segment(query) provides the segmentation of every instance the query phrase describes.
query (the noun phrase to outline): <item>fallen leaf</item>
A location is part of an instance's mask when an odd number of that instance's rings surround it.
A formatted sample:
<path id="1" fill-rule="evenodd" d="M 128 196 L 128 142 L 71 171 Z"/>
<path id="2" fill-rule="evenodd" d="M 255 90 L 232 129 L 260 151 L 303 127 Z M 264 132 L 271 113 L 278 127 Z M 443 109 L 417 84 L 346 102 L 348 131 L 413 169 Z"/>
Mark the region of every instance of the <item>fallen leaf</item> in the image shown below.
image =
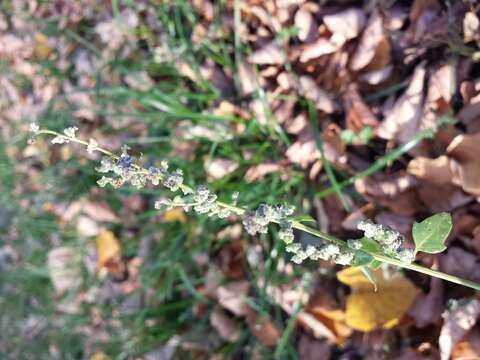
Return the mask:
<path id="1" fill-rule="evenodd" d="M 332 96 L 318 86 L 314 80 L 314 79 L 308 76 L 300 76 L 299 83 L 300 81 L 299 87 L 300 85 L 299 91 L 300 93 L 315 104 L 317 109 L 329 114 L 337 110 L 337 105 L 333 99 Z"/>
<path id="2" fill-rule="evenodd" d="M 263 345 L 267 346 L 271 346 L 276 345 L 281 335 L 280 330 L 273 324 L 271 320 L 264 316 L 259 315 L 252 312 L 247 318 L 247 322 L 249 326 L 251 332 Z"/>
<path id="3" fill-rule="evenodd" d="M 465 44 L 466 43 L 475 40 L 479 39 L 479 35 L 478 33 L 480 26 L 480 21 L 474 11 L 470 11 L 465 14 L 463 21 L 464 39 Z"/>
<path id="4" fill-rule="evenodd" d="M 326 15 L 323 17 L 323 21 L 327 27 L 332 33 L 331 41 L 338 46 L 342 46 L 345 42 L 358 36 L 365 25 L 366 18 L 363 11 L 357 8 L 350 8 L 337 13 Z"/>
<path id="5" fill-rule="evenodd" d="M 443 309 L 443 293 L 444 285 L 442 280 L 432 277 L 430 280 L 430 289 L 428 293 L 419 295 L 415 300 L 409 312 L 409 314 L 415 319 L 416 327 L 423 328 L 430 324 L 436 324 L 440 320 Z"/>
<path id="6" fill-rule="evenodd" d="M 105 352 L 99 351 L 97 352 L 96 352 L 91 356 L 90 356 L 89 360 L 108 360 L 111 358 L 104 353 Z"/>
<path id="7" fill-rule="evenodd" d="M 480 314 L 480 301 L 473 299 L 465 303 L 457 304 L 453 309 L 448 311 L 443 315 L 444 321 L 439 338 L 439 344 L 441 360 L 449 360 L 454 347 L 475 324 Z"/>
<path id="8" fill-rule="evenodd" d="M 477 262 L 477 257 L 472 253 L 464 250 L 458 247 L 449 247 L 448 252 L 439 258 L 439 266 L 440 270 L 449 274 L 461 277 L 475 281 L 480 280 L 480 263 Z"/>
<path id="9" fill-rule="evenodd" d="M 306 168 L 310 163 L 320 158 L 320 153 L 316 145 L 312 134 L 309 134 L 309 136 L 303 137 L 295 142 L 287 149 L 286 154 L 287 157 L 291 162 L 299 164 L 302 168 Z"/>
<path id="10" fill-rule="evenodd" d="M 435 159 L 432 159 L 424 157 L 417 157 L 411 160 L 408 165 L 407 170 L 408 173 L 413 175 L 422 180 L 432 183 L 440 185 L 450 184 L 453 176 L 450 166 L 450 160 L 448 156 L 443 155 Z"/>
<path id="11" fill-rule="evenodd" d="M 451 167 L 454 175 L 452 181 L 453 183 L 462 187 L 467 192 L 476 195 L 480 195 L 480 163 L 478 160 L 478 154 L 480 151 L 480 132 L 473 134 L 469 134 L 459 135 L 453 139 L 447 149 L 447 155 L 452 158 Z"/>
<path id="12" fill-rule="evenodd" d="M 389 64 L 384 67 L 367 72 L 364 74 L 362 74 L 361 79 L 367 83 L 371 85 L 377 85 L 385 81 L 390 77 L 393 72 L 394 68 L 392 64 Z"/>
<path id="13" fill-rule="evenodd" d="M 371 270 L 378 287 L 376 292 L 373 286 L 363 273 L 359 267 L 352 267 L 343 270 L 337 273 L 338 280 L 351 287 L 352 293 L 348 296 L 346 304 L 346 321 L 347 325 L 357 330 L 369 332 L 379 326 L 386 328 L 392 328 L 397 324 L 409 308 L 418 292 L 418 289 L 406 278 L 398 272 L 388 276 L 383 269 L 379 269 Z"/>
<path id="14" fill-rule="evenodd" d="M 422 63 L 415 68 L 414 73 L 411 79 L 408 87 L 404 93 L 396 102 L 392 110 L 381 123 L 377 130 L 377 133 L 379 137 L 389 140 L 395 139 L 401 143 L 405 143 L 409 141 L 416 135 L 419 125 L 419 123 L 423 108 L 423 93 L 425 74 L 425 65 Z"/>
<path id="15" fill-rule="evenodd" d="M 116 268 L 115 264 L 120 260 L 121 252 L 121 246 L 114 233 L 108 230 L 103 230 L 97 235 L 96 240 L 97 260 L 96 265 L 97 271 L 105 267 L 111 270 L 115 270 Z"/>
<path id="16" fill-rule="evenodd" d="M 74 248 L 68 247 L 59 247 L 49 251 L 47 258 L 47 265 L 51 281 L 57 294 L 61 294 L 68 290 L 73 290 L 78 288 L 82 283 L 82 278 L 80 264 L 80 259 Z"/>
<path id="17" fill-rule="evenodd" d="M 260 163 L 262 164 L 255 165 L 248 168 L 246 172 L 244 177 L 247 182 L 251 182 L 261 180 L 267 175 L 281 170 L 281 166 L 277 163 Z"/>
<path id="18" fill-rule="evenodd" d="M 37 59 L 42 60 L 46 60 L 52 52 L 52 50 L 49 45 L 48 42 L 48 38 L 45 34 L 37 32 L 33 35 L 34 47 L 34 54 Z"/>
<path id="19" fill-rule="evenodd" d="M 216 180 L 220 179 L 234 171 L 238 168 L 239 164 L 235 161 L 227 159 L 216 158 L 205 165 L 205 169 L 207 173 L 209 180 Z"/>
<path id="20" fill-rule="evenodd" d="M 278 45 L 276 40 L 272 40 L 255 51 L 248 56 L 248 61 L 251 63 L 261 65 L 282 65 L 285 61 L 284 56 Z"/>
<path id="21" fill-rule="evenodd" d="M 317 32 L 317 25 L 313 16 L 311 12 L 301 7 L 296 13 L 294 19 L 295 24 L 299 29 L 298 33 L 298 37 L 301 41 L 306 42 L 312 41 Z"/>
<path id="22" fill-rule="evenodd" d="M 452 355 L 452 359 L 461 360 L 461 359 L 466 360 L 473 360 L 480 359 L 480 332 L 474 328 L 473 330 L 469 332 L 465 338 L 456 344 L 453 350 Z"/>
<path id="23" fill-rule="evenodd" d="M 252 311 L 246 302 L 246 298 L 248 294 L 250 287 L 248 281 L 236 281 L 223 286 L 218 287 L 216 291 L 217 299 L 220 305 L 226 309 L 230 311 L 237 316 L 245 316 L 249 315 Z"/>
<path id="24" fill-rule="evenodd" d="M 215 308 L 210 315 L 210 322 L 212 327 L 216 329 L 222 339 L 232 342 L 234 342 L 241 336 L 241 331 L 239 325 L 230 317 L 223 311 L 219 308 Z"/>
<path id="25" fill-rule="evenodd" d="M 306 335 L 302 335 L 299 342 L 298 347 L 298 354 L 300 359 L 305 360 L 316 360 L 320 359 L 325 360 L 329 360 L 331 355 L 332 349 L 332 344 L 327 341 L 323 340 L 313 339 Z"/>
<path id="26" fill-rule="evenodd" d="M 339 47 L 331 42 L 331 41 L 325 38 L 318 38 L 315 42 L 307 44 L 302 47 L 302 51 L 299 59 L 302 64 L 325 55 L 331 54 L 338 50 Z"/>
<path id="27" fill-rule="evenodd" d="M 382 18 L 378 11 L 374 10 L 370 16 L 369 19 L 358 46 L 354 54 L 350 63 L 350 70 L 358 71 L 366 67 L 374 58 L 377 48 L 382 40 L 383 38 L 383 23 Z"/>
<path id="28" fill-rule="evenodd" d="M 162 214 L 162 221 L 165 222 L 169 222 L 178 221 L 182 223 L 186 223 L 187 219 L 184 212 L 182 208 L 177 207 L 166 211 Z"/>
<path id="29" fill-rule="evenodd" d="M 454 82 L 455 70 L 451 64 L 445 64 L 433 70 L 430 75 L 427 95 L 424 106 L 423 113 L 419 127 L 419 129 L 425 129 L 434 126 L 437 116 L 442 115 L 449 110 L 452 96 L 455 91 L 454 86 Z"/>
<path id="30" fill-rule="evenodd" d="M 355 84 L 351 82 L 348 86 L 343 98 L 347 114 L 346 122 L 347 124 L 347 128 L 357 133 L 362 129 L 367 126 L 374 128 L 378 126 L 379 122 L 377 118 L 373 113 L 370 108 L 370 107 L 365 104 Z"/>

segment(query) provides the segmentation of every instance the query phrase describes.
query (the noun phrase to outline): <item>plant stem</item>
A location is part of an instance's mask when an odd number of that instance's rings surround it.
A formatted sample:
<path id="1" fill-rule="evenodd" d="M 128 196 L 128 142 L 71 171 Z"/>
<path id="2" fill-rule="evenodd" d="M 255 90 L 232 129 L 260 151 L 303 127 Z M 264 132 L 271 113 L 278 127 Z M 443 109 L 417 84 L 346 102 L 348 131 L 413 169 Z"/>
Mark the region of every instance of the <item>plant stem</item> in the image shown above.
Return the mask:
<path id="1" fill-rule="evenodd" d="M 381 254 L 380 254 L 363 250 L 368 253 L 375 259 L 381 262 L 407 269 L 458 284 L 480 291 L 480 284 L 472 281 L 438 271 L 430 269 L 414 263 L 405 263 Z M 347 245 L 345 241 L 329 234 L 305 225 L 298 221 L 292 221 L 292 227 L 296 229 L 310 234 L 322 239 L 336 244 L 342 247 L 346 247 Z M 34 135 L 44 134 L 63 137 L 71 141 L 86 146 L 90 145 L 88 142 L 53 131 L 43 129 L 36 132 Z M 218 205 L 229 210 L 238 215 L 243 215 L 245 210 L 236 206 L 219 201 L 216 201 Z M 114 159 L 119 159 L 119 157 L 113 153 L 100 147 L 94 149 Z M 182 184 L 178 187 L 185 193 L 189 193 L 193 192 L 193 189 L 187 185 Z M 132 165 L 138 170 L 147 172 L 147 170 L 137 165 Z"/>

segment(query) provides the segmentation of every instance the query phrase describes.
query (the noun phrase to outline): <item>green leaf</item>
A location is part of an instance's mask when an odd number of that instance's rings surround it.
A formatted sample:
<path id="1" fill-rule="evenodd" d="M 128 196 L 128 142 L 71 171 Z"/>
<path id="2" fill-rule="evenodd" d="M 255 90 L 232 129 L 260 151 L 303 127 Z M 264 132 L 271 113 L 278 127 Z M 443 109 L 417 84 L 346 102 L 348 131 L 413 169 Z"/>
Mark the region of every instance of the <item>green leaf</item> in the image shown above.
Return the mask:
<path id="1" fill-rule="evenodd" d="M 360 268 L 362 272 L 367 278 L 369 281 L 374 287 L 374 290 L 376 293 L 377 289 L 377 284 L 373 275 L 369 269 L 365 266 L 361 266 Z"/>
<path id="2" fill-rule="evenodd" d="M 360 239 L 362 246 L 362 250 L 367 251 L 371 253 L 377 253 L 381 254 L 382 253 L 379 245 L 375 240 L 365 237 L 364 237 Z"/>
<path id="3" fill-rule="evenodd" d="M 301 215 L 294 217 L 293 220 L 299 222 L 316 222 L 316 220 L 312 217 L 308 215 Z"/>
<path id="4" fill-rule="evenodd" d="M 446 213 L 440 213 L 432 216 L 419 223 L 414 223 L 412 230 L 413 238 L 416 246 L 415 253 L 419 251 L 430 253 L 439 253 L 446 249 L 444 243 L 448 236 L 452 228 L 452 220 L 450 214 Z"/>
<path id="5" fill-rule="evenodd" d="M 374 258 L 370 254 L 366 252 L 361 250 L 357 250 L 356 252 L 355 250 L 355 256 L 353 261 L 353 265 L 356 266 L 366 266 L 370 264 Z"/>

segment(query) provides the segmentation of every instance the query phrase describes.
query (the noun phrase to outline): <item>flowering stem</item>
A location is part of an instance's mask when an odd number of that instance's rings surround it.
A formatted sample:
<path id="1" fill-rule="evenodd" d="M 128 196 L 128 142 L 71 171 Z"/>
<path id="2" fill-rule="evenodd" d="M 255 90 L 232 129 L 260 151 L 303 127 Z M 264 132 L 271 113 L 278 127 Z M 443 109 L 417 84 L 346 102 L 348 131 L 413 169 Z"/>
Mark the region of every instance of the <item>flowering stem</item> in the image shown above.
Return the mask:
<path id="1" fill-rule="evenodd" d="M 438 271 L 430 269 L 414 263 L 408 263 L 380 254 L 362 250 L 371 255 L 376 260 L 388 264 L 411 270 L 471 288 L 480 291 L 480 284 L 472 281 Z M 291 222 L 292 228 L 305 232 L 327 241 L 343 247 L 347 247 L 347 243 L 343 240 L 331 235 L 305 225 L 295 220 Z M 44 134 L 63 137 L 69 141 L 88 146 L 88 142 L 53 131 L 42 129 L 35 132 L 33 136 Z M 230 211 L 238 215 L 243 215 L 246 210 L 230 204 L 219 201 L 216 201 L 217 205 Z M 96 146 L 94 151 L 98 151 L 116 160 L 120 159 L 119 156 L 103 148 Z M 192 193 L 194 189 L 182 183 L 178 187 L 184 193 Z M 138 170 L 142 172 L 149 172 L 140 166 L 132 164 Z"/>

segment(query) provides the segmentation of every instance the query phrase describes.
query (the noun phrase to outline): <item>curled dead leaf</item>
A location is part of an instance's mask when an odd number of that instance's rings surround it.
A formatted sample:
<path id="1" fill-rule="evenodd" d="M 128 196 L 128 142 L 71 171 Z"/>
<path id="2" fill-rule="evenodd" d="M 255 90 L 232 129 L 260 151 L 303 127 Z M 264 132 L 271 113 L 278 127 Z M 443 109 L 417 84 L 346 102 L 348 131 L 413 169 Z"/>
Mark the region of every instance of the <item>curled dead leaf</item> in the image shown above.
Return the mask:
<path id="1" fill-rule="evenodd" d="M 466 134 L 455 137 L 448 147 L 447 150 L 447 155 L 452 158 L 451 167 L 454 175 L 452 181 L 453 183 L 462 187 L 466 192 L 477 195 L 480 195 L 480 163 L 478 160 L 478 155 L 480 151 L 480 132 L 473 134 Z"/>

